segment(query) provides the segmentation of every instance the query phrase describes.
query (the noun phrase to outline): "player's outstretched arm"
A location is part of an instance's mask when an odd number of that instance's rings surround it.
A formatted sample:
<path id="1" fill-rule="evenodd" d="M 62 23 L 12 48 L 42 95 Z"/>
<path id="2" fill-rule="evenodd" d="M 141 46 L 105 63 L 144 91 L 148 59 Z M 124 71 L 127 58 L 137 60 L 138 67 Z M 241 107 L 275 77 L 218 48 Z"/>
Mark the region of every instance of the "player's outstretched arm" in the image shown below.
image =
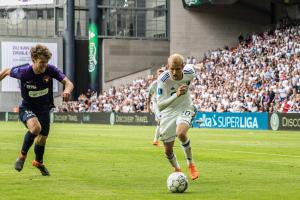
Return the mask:
<path id="1" fill-rule="evenodd" d="M 64 101 L 69 101 L 72 90 L 73 92 L 74 87 L 73 83 L 66 77 L 60 82 L 64 85 L 64 90 L 62 94 L 63 100 Z"/>
<path id="2" fill-rule="evenodd" d="M 0 72 L 0 81 L 2 81 L 5 77 L 9 75 L 11 70 L 10 68 L 6 68 L 1 71 Z"/>

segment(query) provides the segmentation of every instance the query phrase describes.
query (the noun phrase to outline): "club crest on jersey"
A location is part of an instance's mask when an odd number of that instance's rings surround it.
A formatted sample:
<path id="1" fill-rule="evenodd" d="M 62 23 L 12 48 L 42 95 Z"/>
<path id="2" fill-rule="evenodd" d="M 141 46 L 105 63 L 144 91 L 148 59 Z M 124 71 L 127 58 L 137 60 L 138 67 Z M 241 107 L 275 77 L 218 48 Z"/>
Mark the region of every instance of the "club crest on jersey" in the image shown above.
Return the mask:
<path id="1" fill-rule="evenodd" d="M 48 83 L 50 80 L 50 76 L 45 76 L 43 79 L 44 84 L 45 83 Z"/>

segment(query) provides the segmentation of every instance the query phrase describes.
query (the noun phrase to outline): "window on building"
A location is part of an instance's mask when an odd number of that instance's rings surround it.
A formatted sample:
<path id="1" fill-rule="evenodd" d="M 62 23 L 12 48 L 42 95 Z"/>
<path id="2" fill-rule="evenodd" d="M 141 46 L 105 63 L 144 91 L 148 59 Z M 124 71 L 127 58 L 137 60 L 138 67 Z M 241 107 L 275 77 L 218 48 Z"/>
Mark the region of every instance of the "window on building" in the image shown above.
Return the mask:
<path id="1" fill-rule="evenodd" d="M 154 18 L 161 17 L 165 16 L 166 11 L 164 10 L 165 6 L 166 5 L 159 5 L 161 6 L 156 6 L 154 12 L 153 18 L 154 16 Z"/>
<path id="2" fill-rule="evenodd" d="M 52 19 L 50 20 L 54 19 L 54 9 L 47 9 L 47 19 Z"/>
<path id="3" fill-rule="evenodd" d="M 37 19 L 43 19 L 44 17 L 43 18 L 44 14 L 43 16 L 43 10 L 37 10 Z"/>

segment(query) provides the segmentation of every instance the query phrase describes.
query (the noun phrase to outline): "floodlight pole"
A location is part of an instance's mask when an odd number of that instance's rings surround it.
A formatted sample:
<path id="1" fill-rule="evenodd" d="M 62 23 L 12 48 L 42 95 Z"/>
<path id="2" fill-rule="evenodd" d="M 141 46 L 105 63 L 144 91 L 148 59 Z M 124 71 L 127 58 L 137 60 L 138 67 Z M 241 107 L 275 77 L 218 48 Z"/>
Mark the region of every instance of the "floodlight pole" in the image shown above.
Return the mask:
<path id="1" fill-rule="evenodd" d="M 64 56 L 65 54 L 64 63 L 64 67 L 66 76 L 76 85 L 75 78 L 75 46 L 74 25 L 74 0 L 65 0 L 65 10 L 64 8 L 65 16 L 65 23 L 64 44 Z M 74 95 L 72 95 L 71 99 L 74 99 Z"/>

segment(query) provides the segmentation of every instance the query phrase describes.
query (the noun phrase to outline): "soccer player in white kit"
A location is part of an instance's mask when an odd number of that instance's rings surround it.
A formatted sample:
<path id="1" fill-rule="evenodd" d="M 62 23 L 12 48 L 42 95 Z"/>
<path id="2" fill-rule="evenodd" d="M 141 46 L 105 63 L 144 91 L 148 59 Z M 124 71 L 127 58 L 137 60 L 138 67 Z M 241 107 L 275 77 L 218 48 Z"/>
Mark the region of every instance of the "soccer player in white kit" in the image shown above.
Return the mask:
<path id="1" fill-rule="evenodd" d="M 189 93 L 188 88 L 191 82 L 196 77 L 194 66 L 192 65 L 186 65 L 184 68 L 184 58 L 179 54 L 173 54 L 168 59 L 168 70 L 161 74 L 158 79 L 157 87 L 157 101 L 159 110 L 161 115 L 160 126 L 160 138 L 164 145 L 166 155 L 171 165 L 174 167 L 175 171 L 182 171 L 178 163 L 176 156 L 173 152 L 173 148 L 176 136 L 179 138 L 187 160 L 189 174 L 192 180 L 198 179 L 199 173 L 192 158 L 192 153 L 190 144 L 190 140 L 187 136 L 188 129 L 190 128 L 191 122 L 196 113 L 195 108 L 193 105 L 191 97 Z"/>
<path id="2" fill-rule="evenodd" d="M 148 89 L 147 107 L 148 112 L 152 111 L 155 115 L 155 119 L 157 123 L 156 129 L 155 131 L 154 138 L 152 144 L 156 146 L 159 146 L 159 139 L 160 133 L 159 133 L 160 115 L 159 110 L 157 104 L 157 94 L 156 96 L 157 90 L 157 80 L 156 80 L 152 82 Z M 161 68 L 156 71 L 156 77 L 157 79 L 160 75 L 160 74 L 164 72 L 165 71 Z M 152 105 L 150 108 L 150 104 L 152 103 Z"/>

